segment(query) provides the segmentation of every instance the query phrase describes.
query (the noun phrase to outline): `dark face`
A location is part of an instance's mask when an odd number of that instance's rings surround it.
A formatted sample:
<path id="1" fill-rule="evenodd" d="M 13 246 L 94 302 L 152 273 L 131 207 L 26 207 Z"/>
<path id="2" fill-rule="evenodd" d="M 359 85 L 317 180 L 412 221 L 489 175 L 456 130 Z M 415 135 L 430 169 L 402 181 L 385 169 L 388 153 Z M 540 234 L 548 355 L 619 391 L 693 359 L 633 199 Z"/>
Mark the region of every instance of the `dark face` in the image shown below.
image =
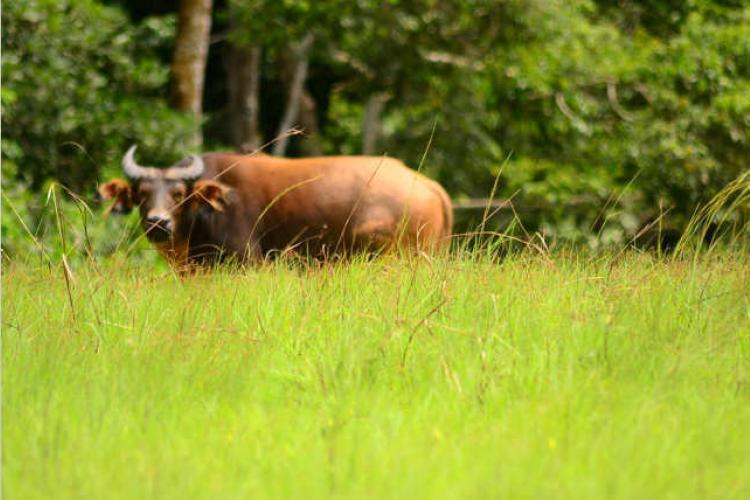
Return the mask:
<path id="1" fill-rule="evenodd" d="M 187 220 L 186 225 L 192 224 L 196 214 L 203 210 L 223 212 L 233 197 L 232 188 L 216 180 L 210 179 L 201 179 L 205 166 L 202 158 L 194 155 L 177 165 L 164 169 L 139 166 L 134 159 L 135 146 L 131 146 L 123 158 L 123 171 L 128 179 L 113 179 L 99 186 L 97 193 L 102 201 L 113 200 L 107 211 L 119 213 L 128 213 L 135 205 L 139 206 L 142 225 L 149 240 L 155 243 L 167 242 L 176 243 L 182 236 L 180 224 Z"/>
<path id="2" fill-rule="evenodd" d="M 185 208 L 185 199 L 188 192 L 188 187 L 185 181 L 168 179 L 161 177 L 152 178 L 139 180 L 134 186 L 134 202 L 139 205 L 142 226 L 149 240 L 156 243 L 167 241 L 175 232 Z"/>

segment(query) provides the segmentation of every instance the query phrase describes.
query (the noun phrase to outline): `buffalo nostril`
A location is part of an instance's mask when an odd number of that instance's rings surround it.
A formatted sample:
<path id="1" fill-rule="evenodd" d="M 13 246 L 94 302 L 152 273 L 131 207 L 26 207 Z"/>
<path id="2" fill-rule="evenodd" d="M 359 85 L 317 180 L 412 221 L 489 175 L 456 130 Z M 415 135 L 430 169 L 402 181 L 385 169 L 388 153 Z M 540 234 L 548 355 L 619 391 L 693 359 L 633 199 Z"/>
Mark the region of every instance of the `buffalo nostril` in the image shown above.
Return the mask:
<path id="1" fill-rule="evenodd" d="M 157 217 L 148 217 L 145 221 L 147 229 L 159 229 L 165 231 L 170 231 L 172 224 L 170 220 L 165 218 Z"/>

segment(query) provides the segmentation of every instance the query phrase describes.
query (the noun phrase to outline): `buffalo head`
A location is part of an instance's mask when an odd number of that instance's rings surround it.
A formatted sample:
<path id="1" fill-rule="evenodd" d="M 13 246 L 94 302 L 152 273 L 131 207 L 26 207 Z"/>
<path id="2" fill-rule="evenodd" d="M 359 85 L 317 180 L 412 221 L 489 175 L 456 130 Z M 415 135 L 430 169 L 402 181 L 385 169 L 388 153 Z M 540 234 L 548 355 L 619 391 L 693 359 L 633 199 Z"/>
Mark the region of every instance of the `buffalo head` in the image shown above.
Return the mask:
<path id="1" fill-rule="evenodd" d="M 203 158 L 194 155 L 174 166 L 164 169 L 140 166 L 135 162 L 134 155 L 137 146 L 132 146 L 123 157 L 122 166 L 126 179 L 114 179 L 99 186 L 98 195 L 103 200 L 114 200 L 110 210 L 119 213 L 128 213 L 135 205 L 139 208 L 142 226 L 149 240 L 156 243 L 164 242 L 183 232 L 189 219 L 201 210 L 221 211 L 229 201 L 230 187 L 214 180 L 200 178 L 206 173 Z"/>

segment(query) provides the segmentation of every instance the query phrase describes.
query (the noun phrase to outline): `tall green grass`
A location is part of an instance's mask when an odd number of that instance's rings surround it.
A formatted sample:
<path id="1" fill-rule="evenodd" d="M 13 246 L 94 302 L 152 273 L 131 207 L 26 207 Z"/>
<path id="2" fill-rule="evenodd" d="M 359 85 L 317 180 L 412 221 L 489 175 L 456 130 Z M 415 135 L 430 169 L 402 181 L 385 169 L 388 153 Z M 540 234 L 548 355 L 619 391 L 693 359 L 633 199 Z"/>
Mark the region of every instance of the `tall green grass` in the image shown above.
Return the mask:
<path id="1" fill-rule="evenodd" d="M 457 243 L 451 256 L 391 256 L 318 265 L 286 259 L 243 270 L 226 267 L 182 280 L 166 267 L 138 234 L 137 216 L 131 217 L 124 231 L 112 232 L 112 220 L 86 225 L 97 216 L 82 202 L 58 203 L 58 189 L 49 189 L 43 223 L 31 228 L 25 212 L 4 196 L 4 221 L 16 216 L 11 250 L 2 272 L 2 491 L 8 498 L 471 498 L 476 497 L 659 498 L 747 498 L 750 493 L 750 254 L 748 250 L 750 179 L 745 173 L 696 213 L 673 254 L 643 253 L 626 247 L 602 252 L 568 250 L 526 230 L 515 218 L 505 233 L 492 233 L 483 226 Z"/>
<path id="2" fill-rule="evenodd" d="M 277 261 L 243 273 L 228 268 L 182 280 L 170 272 L 116 258 L 75 266 L 65 275 L 59 267 L 16 262 L 5 266 L 2 279 L 3 493 L 9 498 L 476 498 L 499 497 L 636 498 L 746 498 L 750 490 L 750 255 L 745 251 L 716 251 L 694 258 L 688 255 L 668 260 L 634 252 L 597 256 L 560 251 L 548 254 L 530 249 L 498 260 L 476 254 L 427 259 L 387 257 L 315 267 Z"/>

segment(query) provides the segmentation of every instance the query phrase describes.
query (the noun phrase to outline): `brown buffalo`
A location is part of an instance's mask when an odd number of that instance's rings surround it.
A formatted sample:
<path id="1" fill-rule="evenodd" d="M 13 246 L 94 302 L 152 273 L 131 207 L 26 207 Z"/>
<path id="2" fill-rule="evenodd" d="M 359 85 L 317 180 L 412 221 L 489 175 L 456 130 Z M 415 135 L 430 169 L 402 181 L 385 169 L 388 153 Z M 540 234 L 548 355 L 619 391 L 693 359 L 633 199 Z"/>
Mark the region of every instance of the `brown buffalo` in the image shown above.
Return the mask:
<path id="1" fill-rule="evenodd" d="M 379 251 L 396 247 L 428 251 L 445 247 L 450 238 L 452 225 L 452 207 L 449 197 L 440 185 L 392 158 L 347 156 L 289 159 L 260 155 L 242 155 L 227 153 L 209 153 L 202 156 L 193 156 L 167 169 L 140 166 L 134 161 L 135 145 L 123 157 L 123 169 L 127 180 L 115 179 L 99 186 L 101 199 L 114 200 L 112 210 L 125 212 L 139 206 L 142 225 L 149 240 L 178 269 L 214 262 L 230 257 L 243 264 L 274 254 L 295 251 L 318 257 L 326 257 L 360 251 Z"/>

